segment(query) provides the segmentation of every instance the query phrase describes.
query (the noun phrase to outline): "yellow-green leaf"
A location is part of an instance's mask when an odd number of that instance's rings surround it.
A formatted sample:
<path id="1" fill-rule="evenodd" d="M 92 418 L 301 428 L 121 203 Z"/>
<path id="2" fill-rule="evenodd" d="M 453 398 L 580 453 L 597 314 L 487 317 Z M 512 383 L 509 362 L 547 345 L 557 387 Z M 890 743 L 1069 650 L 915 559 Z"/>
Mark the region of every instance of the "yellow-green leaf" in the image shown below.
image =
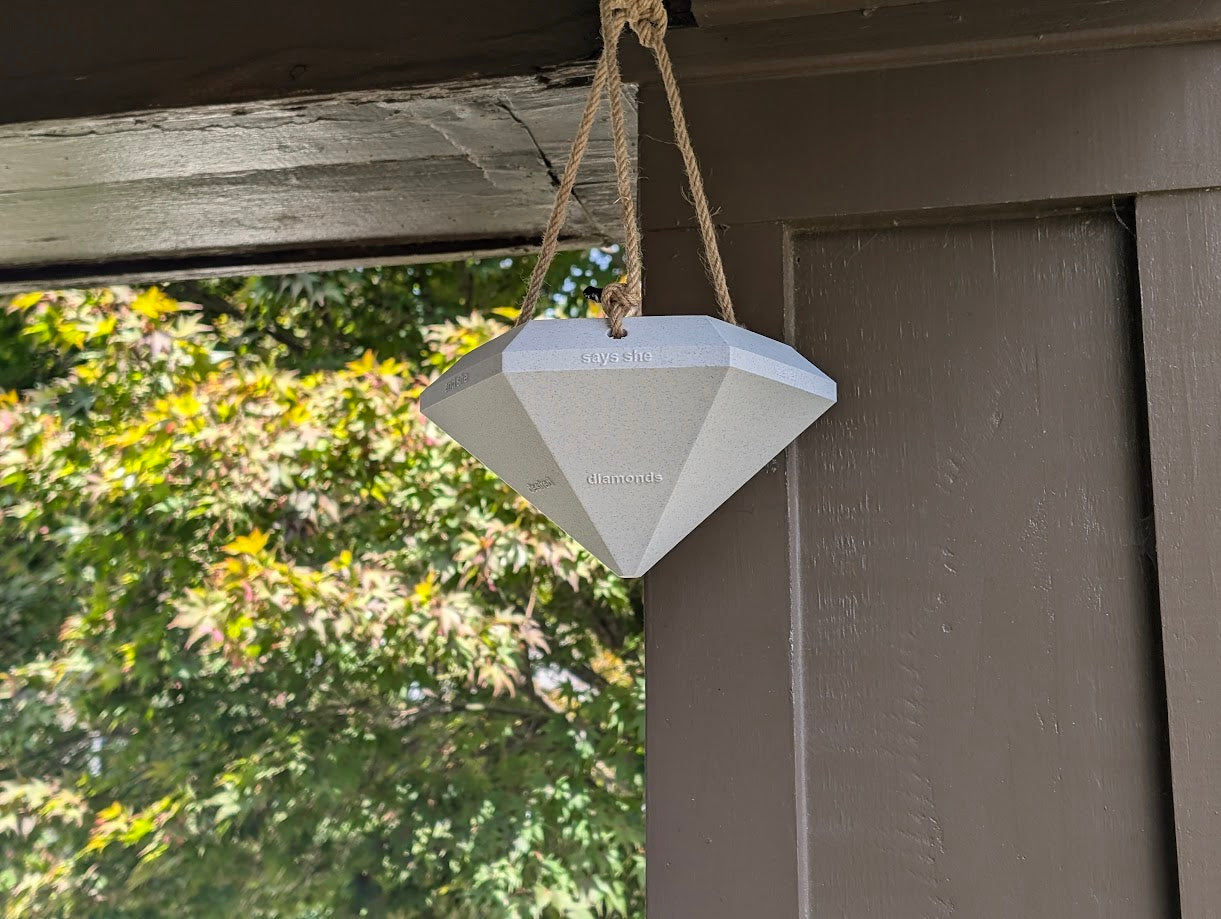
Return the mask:
<path id="1" fill-rule="evenodd" d="M 133 310 L 152 319 L 156 319 L 166 314 L 179 311 L 180 307 L 176 301 L 166 295 L 156 287 L 151 287 L 136 298 L 132 305 Z"/>
<path id="2" fill-rule="evenodd" d="M 253 555 L 259 553 L 266 546 L 269 535 L 256 528 L 251 533 L 238 537 L 231 542 L 222 547 L 223 551 L 231 555 Z"/>

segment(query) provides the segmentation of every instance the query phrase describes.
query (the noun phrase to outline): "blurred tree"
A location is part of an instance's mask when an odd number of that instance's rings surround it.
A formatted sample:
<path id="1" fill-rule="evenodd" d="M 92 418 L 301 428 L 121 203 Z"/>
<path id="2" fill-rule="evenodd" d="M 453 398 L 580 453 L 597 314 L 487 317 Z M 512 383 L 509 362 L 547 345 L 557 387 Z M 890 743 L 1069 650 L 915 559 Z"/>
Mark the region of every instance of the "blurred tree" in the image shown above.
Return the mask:
<path id="1" fill-rule="evenodd" d="M 637 916 L 643 912 L 643 667 L 640 605 L 633 593 L 419 415 L 415 399 L 426 381 L 463 352 L 506 329 L 524 285 L 519 261 L 486 261 L 169 285 L 168 289 L 36 292 L 12 299 L 0 328 L 6 394 L 0 397 L 0 893 L 8 916 L 535 917 Z M 578 288 L 613 278 L 612 256 L 596 252 L 567 255 L 551 275 L 553 312 L 583 314 Z"/>

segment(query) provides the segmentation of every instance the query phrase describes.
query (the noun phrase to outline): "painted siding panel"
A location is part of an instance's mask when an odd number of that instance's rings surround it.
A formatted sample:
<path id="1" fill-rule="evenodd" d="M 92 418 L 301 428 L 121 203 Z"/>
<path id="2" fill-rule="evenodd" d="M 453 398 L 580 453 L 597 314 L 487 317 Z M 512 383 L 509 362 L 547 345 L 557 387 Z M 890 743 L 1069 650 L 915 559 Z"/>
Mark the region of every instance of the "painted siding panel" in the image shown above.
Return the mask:
<path id="1" fill-rule="evenodd" d="M 1164 698 L 1156 654 L 1156 608 L 1143 518 L 1149 506 L 1137 325 L 1128 234 L 1113 214 L 806 235 L 794 243 L 795 327 L 797 347 L 840 382 L 841 402 L 800 441 L 796 480 L 804 650 L 798 690 L 804 699 L 805 844 L 812 916 L 1152 919 L 1175 914 L 1168 802 L 1163 797 Z"/>

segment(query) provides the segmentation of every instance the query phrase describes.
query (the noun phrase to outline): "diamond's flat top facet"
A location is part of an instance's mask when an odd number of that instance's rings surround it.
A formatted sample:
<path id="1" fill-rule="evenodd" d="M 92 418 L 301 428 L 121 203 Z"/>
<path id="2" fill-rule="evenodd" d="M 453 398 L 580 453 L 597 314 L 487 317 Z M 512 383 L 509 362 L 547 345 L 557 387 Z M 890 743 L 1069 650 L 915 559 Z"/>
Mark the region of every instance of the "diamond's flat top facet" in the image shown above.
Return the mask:
<path id="1" fill-rule="evenodd" d="M 625 339 L 610 339 L 604 320 L 537 320 L 515 329 L 463 357 L 424 391 L 421 411 L 614 571 L 623 576 L 640 576 L 836 401 L 836 384 L 789 346 L 706 316 L 629 317 Z"/>

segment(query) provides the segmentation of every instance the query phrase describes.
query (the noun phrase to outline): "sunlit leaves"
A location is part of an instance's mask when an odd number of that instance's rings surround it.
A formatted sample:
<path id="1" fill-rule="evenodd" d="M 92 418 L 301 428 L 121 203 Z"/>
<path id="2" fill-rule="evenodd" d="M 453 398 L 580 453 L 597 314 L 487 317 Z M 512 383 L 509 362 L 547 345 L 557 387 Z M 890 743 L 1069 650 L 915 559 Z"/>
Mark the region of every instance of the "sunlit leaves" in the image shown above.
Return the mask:
<path id="1" fill-rule="evenodd" d="M 21 353 L 31 369 L 17 391 L 0 398 L 0 829 L 0 896 L 12 916 L 106 915 L 305 916 L 501 917 L 639 915 L 642 899 L 642 669 L 639 616 L 628 589 L 420 416 L 415 399 L 430 376 L 513 321 L 523 270 L 473 263 L 253 280 L 216 289 L 243 296 L 231 307 L 190 306 L 160 291 L 45 292 L 11 300 L 0 335 L 0 353 Z M 570 259 L 563 272 L 606 272 Z"/>
<path id="2" fill-rule="evenodd" d="M 157 320 L 168 314 L 179 311 L 180 307 L 176 301 L 165 295 L 158 287 L 152 287 L 139 294 L 131 303 L 131 310 L 150 319 Z"/>
<path id="3" fill-rule="evenodd" d="M 251 533 L 239 536 L 229 543 L 221 547 L 222 551 L 230 555 L 241 555 L 256 556 L 263 550 L 267 543 L 268 535 L 262 531 L 256 528 Z"/>

